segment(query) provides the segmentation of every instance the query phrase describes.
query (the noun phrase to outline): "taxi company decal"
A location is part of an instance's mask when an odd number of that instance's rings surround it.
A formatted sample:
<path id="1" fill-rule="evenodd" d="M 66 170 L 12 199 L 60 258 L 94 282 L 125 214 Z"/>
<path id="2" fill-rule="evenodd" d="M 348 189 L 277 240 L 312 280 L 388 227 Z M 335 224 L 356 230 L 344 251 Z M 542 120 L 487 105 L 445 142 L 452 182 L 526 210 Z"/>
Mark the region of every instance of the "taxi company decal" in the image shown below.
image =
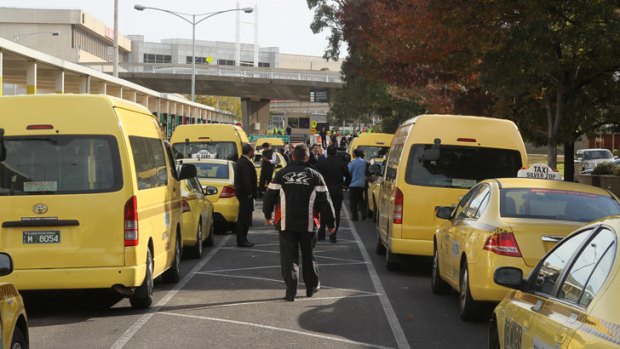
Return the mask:
<path id="1" fill-rule="evenodd" d="M 523 169 L 518 171 L 518 177 L 523 178 L 544 179 L 557 180 L 561 180 L 561 176 L 559 172 L 554 172 L 550 167 L 543 163 L 535 163 L 528 169 Z"/>

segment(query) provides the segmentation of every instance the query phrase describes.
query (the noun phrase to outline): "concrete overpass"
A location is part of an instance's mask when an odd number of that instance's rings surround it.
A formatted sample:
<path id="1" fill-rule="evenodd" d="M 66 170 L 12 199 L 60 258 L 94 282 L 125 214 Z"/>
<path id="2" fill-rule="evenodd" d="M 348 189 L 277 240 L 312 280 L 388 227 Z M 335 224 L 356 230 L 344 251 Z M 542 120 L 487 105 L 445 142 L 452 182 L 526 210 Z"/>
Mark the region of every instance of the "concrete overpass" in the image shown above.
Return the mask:
<path id="1" fill-rule="evenodd" d="M 269 104 L 271 100 L 310 101 L 310 92 L 317 89 L 327 91 L 331 96 L 334 90 L 341 88 L 342 80 L 339 72 L 269 68 L 261 68 L 240 66 L 201 66 L 196 69 L 196 94 L 201 95 L 232 96 L 242 98 L 243 125 L 248 133 L 266 133 L 269 122 Z M 171 64 L 125 63 L 119 67 L 119 77 L 143 86 L 164 92 L 190 94 L 191 65 L 181 64 Z M 104 72 L 108 72 L 112 69 L 110 63 L 82 63 L 89 67 Z M 326 109 L 323 105 L 319 109 Z"/>

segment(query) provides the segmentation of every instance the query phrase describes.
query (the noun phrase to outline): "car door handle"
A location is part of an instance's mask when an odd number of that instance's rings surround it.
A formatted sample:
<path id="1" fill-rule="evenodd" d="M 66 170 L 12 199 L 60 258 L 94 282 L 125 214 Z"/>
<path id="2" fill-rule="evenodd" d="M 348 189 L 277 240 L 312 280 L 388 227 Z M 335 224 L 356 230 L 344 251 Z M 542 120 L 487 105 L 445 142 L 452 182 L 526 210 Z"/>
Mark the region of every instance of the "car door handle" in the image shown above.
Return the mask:
<path id="1" fill-rule="evenodd" d="M 566 327 L 564 327 L 554 335 L 554 339 L 556 344 L 562 344 L 567 336 L 568 330 Z"/>
<path id="2" fill-rule="evenodd" d="M 541 238 L 543 242 L 558 242 L 562 240 L 564 238 L 560 236 L 542 236 L 542 238 Z"/>

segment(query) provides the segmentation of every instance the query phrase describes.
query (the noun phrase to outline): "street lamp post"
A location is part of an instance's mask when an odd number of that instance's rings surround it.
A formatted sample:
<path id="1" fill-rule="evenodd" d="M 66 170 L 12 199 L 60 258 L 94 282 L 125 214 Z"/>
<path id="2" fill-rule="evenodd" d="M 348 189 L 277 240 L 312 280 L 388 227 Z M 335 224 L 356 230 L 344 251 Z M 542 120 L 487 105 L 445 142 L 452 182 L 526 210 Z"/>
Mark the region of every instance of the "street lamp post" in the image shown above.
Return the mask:
<path id="1" fill-rule="evenodd" d="M 178 17 L 192 25 L 192 63 L 191 86 L 191 99 L 193 103 L 195 100 L 195 84 L 196 74 L 195 59 L 196 61 L 195 52 L 195 36 L 196 26 L 200 23 L 209 18 L 222 13 L 237 11 L 242 11 L 245 13 L 249 13 L 253 12 L 253 8 L 248 7 L 244 8 L 238 8 L 219 11 L 215 12 L 196 14 L 191 14 L 179 12 L 158 8 L 139 5 L 134 5 L 134 9 L 139 11 L 150 10 L 162 11 Z"/>
<path id="2" fill-rule="evenodd" d="M 17 42 L 21 39 L 25 37 L 26 37 L 39 34 L 48 34 L 52 36 L 60 36 L 60 32 L 50 32 L 45 31 L 41 32 L 35 32 L 20 34 L 14 36 L 13 38 L 13 42 Z"/>

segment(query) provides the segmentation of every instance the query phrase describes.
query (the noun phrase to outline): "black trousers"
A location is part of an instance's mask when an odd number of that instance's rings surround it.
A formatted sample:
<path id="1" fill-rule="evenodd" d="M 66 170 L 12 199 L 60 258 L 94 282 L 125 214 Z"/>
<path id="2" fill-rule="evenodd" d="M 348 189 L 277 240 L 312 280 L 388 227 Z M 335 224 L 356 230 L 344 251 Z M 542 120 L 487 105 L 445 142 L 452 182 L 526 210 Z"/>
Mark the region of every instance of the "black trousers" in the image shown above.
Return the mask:
<path id="1" fill-rule="evenodd" d="M 274 166 L 270 165 L 264 165 L 262 166 L 261 167 L 261 172 L 259 180 L 258 190 L 262 195 L 266 190 L 266 186 L 268 186 L 272 179 L 274 170 Z"/>
<path id="2" fill-rule="evenodd" d="M 358 218 L 358 210 L 361 214 L 364 218 L 366 211 L 366 206 L 364 198 L 364 193 L 363 195 L 365 189 L 362 187 L 349 187 L 349 191 L 350 209 L 353 220 Z"/>
<path id="3" fill-rule="evenodd" d="M 252 221 L 253 202 L 253 198 L 244 197 L 246 198 L 238 198 L 239 202 L 239 209 L 237 219 L 236 228 L 236 232 L 237 244 L 239 244 L 247 241 L 248 231 Z"/>
<path id="4" fill-rule="evenodd" d="M 331 200 L 334 207 L 335 215 L 335 225 L 336 231 L 330 235 L 330 239 L 336 239 L 336 234 L 338 230 L 340 219 L 342 204 L 344 198 L 342 190 L 333 190 L 329 190 Z M 327 226 L 326 228 L 325 214 L 321 213 L 321 226 L 318 232 L 318 238 L 322 240 L 325 238 L 326 232 Z M 324 204 L 323 211 L 330 210 L 330 206 Z"/>
<path id="5" fill-rule="evenodd" d="M 296 295 L 299 275 L 299 251 L 301 250 L 303 279 L 307 289 L 317 287 L 319 282 L 318 270 L 318 266 L 313 255 L 313 232 L 305 232 L 282 231 L 279 233 L 280 247 L 281 273 L 286 285 L 286 297 L 293 297 Z"/>

